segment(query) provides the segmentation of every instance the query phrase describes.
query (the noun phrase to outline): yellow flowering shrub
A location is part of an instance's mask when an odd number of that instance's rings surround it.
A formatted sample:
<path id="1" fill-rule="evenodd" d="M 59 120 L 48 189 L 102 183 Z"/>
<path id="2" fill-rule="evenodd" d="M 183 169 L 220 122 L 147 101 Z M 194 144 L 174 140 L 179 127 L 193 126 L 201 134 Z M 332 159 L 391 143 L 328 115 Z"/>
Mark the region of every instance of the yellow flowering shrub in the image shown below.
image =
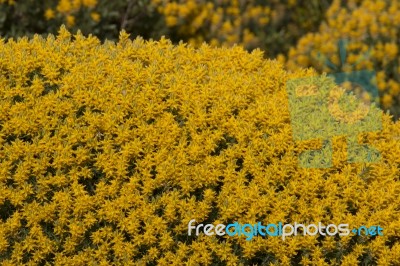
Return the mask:
<path id="1" fill-rule="evenodd" d="M 164 38 L 158 41 L 130 40 L 125 32 L 121 32 L 119 41 L 102 43 L 95 37 L 72 34 L 62 27 L 56 36 L 1 40 L 0 49 L 0 264 L 5 265 L 36 265 L 48 263 L 59 265 L 212 265 L 354 265 L 359 264 L 398 265 L 400 256 L 399 231 L 399 177 L 400 125 L 383 114 L 383 128 L 381 132 L 367 133 L 362 138 L 376 147 L 382 155 L 381 162 L 373 164 L 347 164 L 346 159 L 346 145 L 341 136 L 334 140 L 334 166 L 326 169 L 305 169 L 298 166 L 298 154 L 305 149 L 318 146 L 317 142 L 294 142 L 292 136 L 287 96 L 285 85 L 287 80 L 315 75 L 312 70 L 299 70 L 289 74 L 278 61 L 266 60 L 258 49 L 249 54 L 242 47 L 213 48 L 206 44 L 196 49 L 183 43 L 176 46 Z M 309 236 L 290 237 L 283 241 L 278 237 L 256 238 L 248 242 L 242 237 L 224 237 L 188 236 L 187 226 L 190 219 L 213 224 L 237 221 L 242 223 L 313 222 L 349 223 L 353 226 L 378 225 L 384 228 L 384 236 L 375 237 L 351 236 L 341 238 Z"/>
<path id="2" fill-rule="evenodd" d="M 78 12 L 81 8 L 93 8 L 97 5 L 97 0 L 84 0 L 80 1 L 74 0 L 59 0 L 54 9 L 56 10 L 54 10 L 50 7 L 46 9 L 45 16 L 47 20 L 53 19 L 55 17 L 55 13 L 57 13 L 65 17 L 67 25 L 72 27 L 75 23 L 75 18 L 74 14 Z M 95 12 L 92 13 L 92 18 L 98 18 L 93 20 L 97 21 L 99 20 L 99 14 Z"/>
<path id="3" fill-rule="evenodd" d="M 31 36 L 35 33 L 41 34 L 51 32 L 56 32 L 63 23 L 70 29 L 81 29 L 86 32 L 89 31 L 93 32 L 94 29 L 98 28 L 101 18 L 97 0 L 60 0 L 38 1 L 29 0 L 27 1 L 0 1 L 0 35 L 7 37 Z"/>
<path id="4" fill-rule="evenodd" d="M 341 70 L 348 71 L 368 69 L 377 71 L 376 81 L 379 89 L 383 108 L 388 109 L 398 118 L 400 114 L 400 76 L 399 45 L 400 1 L 370 0 L 355 0 L 347 1 L 345 6 L 341 5 L 342 1 L 335 0 L 327 11 L 326 20 L 322 23 L 318 32 L 307 34 L 301 38 L 295 47 L 291 48 L 288 54 L 287 68 L 292 69 L 311 66 L 321 71 L 333 72 L 328 66 L 317 59 L 319 53 L 325 56 L 335 65 L 341 66 L 337 43 L 339 39 L 348 39 L 347 51 L 348 57 Z"/>
<path id="5" fill-rule="evenodd" d="M 108 39 L 117 40 L 120 29 L 127 29 L 136 35 L 140 35 L 146 38 L 156 38 L 162 35 L 157 22 L 161 20 L 156 14 L 154 7 L 148 3 L 150 0 L 126 1 L 118 0 L 117 1 L 95 0 L 56 0 L 38 1 L 28 0 L 26 1 L 0 1 L 0 36 L 8 38 L 13 37 L 15 38 L 25 36 L 31 37 L 35 34 L 43 34 L 43 36 L 49 33 L 56 34 L 61 25 L 65 25 L 70 30 L 76 31 L 80 30 L 85 34 L 93 34 L 97 36 L 102 40 Z"/>
<path id="6" fill-rule="evenodd" d="M 102 39 L 118 39 L 118 32 L 123 29 L 147 39 L 152 38 L 159 39 L 163 34 L 175 42 L 182 40 L 196 46 L 200 46 L 204 40 L 213 46 L 241 44 L 248 50 L 259 48 L 264 49 L 267 57 L 274 57 L 281 53 L 285 55 L 287 51 L 304 32 L 315 31 L 323 18 L 325 12 L 332 0 L 312 1 L 287 0 L 283 1 L 274 0 L 265 2 L 252 0 L 248 1 L 229 1 L 191 0 L 187 1 L 169 0 L 108 1 L 104 0 L 89 0 L 5 1 L 0 1 L 0 34 L 7 37 L 30 36 L 34 34 L 55 33 L 63 23 L 71 30 L 80 30 L 86 34 L 92 33 Z"/>
<path id="7" fill-rule="evenodd" d="M 202 0 L 198 1 L 192 0 L 187 1 L 173 0 L 150 0 L 153 4 L 164 17 L 166 25 L 173 30 L 172 37 L 179 38 L 199 47 L 204 41 L 214 46 L 240 44 L 247 49 L 252 49 L 260 47 L 265 50 L 268 56 L 275 56 L 280 53 L 285 53 L 290 46 L 305 32 L 316 30 L 324 15 L 324 11 L 328 8 L 330 1 L 306 1 L 290 0 L 280 1 L 276 0 L 270 1 L 251 1 L 227 0 L 218 1 Z"/>

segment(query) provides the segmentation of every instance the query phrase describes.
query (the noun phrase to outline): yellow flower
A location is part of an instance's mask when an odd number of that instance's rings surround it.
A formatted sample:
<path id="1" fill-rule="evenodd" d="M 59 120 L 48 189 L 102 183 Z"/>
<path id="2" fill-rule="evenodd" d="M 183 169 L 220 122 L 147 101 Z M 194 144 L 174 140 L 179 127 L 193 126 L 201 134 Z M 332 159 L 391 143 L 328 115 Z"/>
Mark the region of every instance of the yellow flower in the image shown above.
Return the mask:
<path id="1" fill-rule="evenodd" d="M 47 10 L 46 8 L 45 15 L 46 20 L 49 20 L 55 17 L 55 13 L 54 13 L 53 9 L 49 8 Z"/>
<path id="2" fill-rule="evenodd" d="M 247 29 L 244 30 L 243 42 L 245 45 L 249 44 L 255 40 L 255 35 Z"/>
<path id="3" fill-rule="evenodd" d="M 68 26 L 70 27 L 75 25 L 75 17 L 72 15 L 68 15 L 66 16 L 66 20 L 67 26 Z"/>
<path id="4" fill-rule="evenodd" d="M 96 6 L 97 2 L 97 0 L 82 0 L 82 4 L 87 7 L 92 7 Z"/>
<path id="5" fill-rule="evenodd" d="M 393 100 L 391 95 L 387 94 L 385 94 L 384 96 L 383 94 L 382 103 L 385 108 L 386 108 L 390 107 L 392 104 Z"/>
<path id="6" fill-rule="evenodd" d="M 233 27 L 230 21 L 225 21 L 222 26 L 222 29 L 224 33 L 228 33 L 232 31 Z"/>
<path id="7" fill-rule="evenodd" d="M 268 24 L 269 20 L 269 17 L 261 17 L 258 19 L 258 23 L 263 26 Z"/>
<path id="8" fill-rule="evenodd" d="M 167 26 L 171 26 L 170 27 L 177 25 L 178 19 L 176 16 L 168 16 L 165 18 Z"/>
<path id="9" fill-rule="evenodd" d="M 57 11 L 61 13 L 66 13 L 70 12 L 72 8 L 71 4 L 69 0 L 60 0 L 58 3 L 57 7 Z"/>
<path id="10" fill-rule="evenodd" d="M 191 10 L 185 5 L 180 5 L 179 8 L 178 14 L 179 16 L 184 18 L 188 16 Z"/>
<path id="11" fill-rule="evenodd" d="M 385 46 L 385 53 L 388 57 L 389 61 L 390 60 L 396 59 L 398 52 L 398 46 L 394 43 L 386 43 Z"/>
<path id="12" fill-rule="evenodd" d="M 97 12 L 91 12 L 91 14 L 90 14 L 93 21 L 98 22 L 100 21 L 100 17 L 101 18 L 99 13 Z"/>
<path id="13" fill-rule="evenodd" d="M 219 14 L 215 13 L 211 16 L 211 20 L 212 24 L 216 25 L 217 24 L 221 21 L 221 16 Z"/>

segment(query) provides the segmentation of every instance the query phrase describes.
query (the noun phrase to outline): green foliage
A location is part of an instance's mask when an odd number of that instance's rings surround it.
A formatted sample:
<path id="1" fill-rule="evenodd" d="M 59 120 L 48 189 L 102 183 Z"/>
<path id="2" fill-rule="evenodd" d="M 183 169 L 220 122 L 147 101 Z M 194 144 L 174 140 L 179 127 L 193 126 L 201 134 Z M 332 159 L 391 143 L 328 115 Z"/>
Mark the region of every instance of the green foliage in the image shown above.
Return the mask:
<path id="1" fill-rule="evenodd" d="M 93 34 L 102 39 L 117 40 L 119 32 L 123 29 L 135 36 L 157 39 L 164 35 L 177 43 L 181 40 L 197 45 L 205 41 L 212 44 L 232 46 L 235 42 L 250 50 L 259 47 L 266 51 L 267 57 L 274 57 L 279 54 L 285 54 L 292 45 L 306 32 L 315 31 L 324 17 L 325 10 L 329 7 L 331 0 L 317 1 L 303 1 L 299 0 L 273 1 L 266 3 L 262 1 L 249 1 L 245 3 L 225 1 L 220 2 L 206 0 L 179 2 L 174 1 L 140 0 L 118 1 L 94 0 L 79 1 L 67 0 L 54 0 L 36 1 L 31 0 L 7 3 L 0 1 L 0 35 L 5 38 L 26 36 L 31 37 L 36 33 L 44 35 L 49 33 L 56 34 L 58 28 L 64 23 L 69 30 L 76 32 L 79 28 L 85 35 Z"/>
<path id="2" fill-rule="evenodd" d="M 104 1 L 106 0 L 93 1 L 95 6 L 87 6 L 81 4 L 75 8 L 71 5 L 64 7 L 62 1 L 23 1 L 12 4 L 4 3 L 0 3 L 0 35 L 4 38 L 15 38 L 25 36 L 31 37 L 35 34 L 47 35 L 48 33 L 56 34 L 60 26 L 64 24 L 73 31 L 81 30 L 85 35 L 92 34 L 96 35 L 102 40 L 108 39 L 113 40 L 117 40 L 120 30 L 125 29 L 135 36 L 139 35 L 146 38 L 157 38 L 166 33 L 162 28 L 162 22 L 160 16 L 156 15 L 154 6 L 150 5 L 149 0 L 131 1 Z"/>

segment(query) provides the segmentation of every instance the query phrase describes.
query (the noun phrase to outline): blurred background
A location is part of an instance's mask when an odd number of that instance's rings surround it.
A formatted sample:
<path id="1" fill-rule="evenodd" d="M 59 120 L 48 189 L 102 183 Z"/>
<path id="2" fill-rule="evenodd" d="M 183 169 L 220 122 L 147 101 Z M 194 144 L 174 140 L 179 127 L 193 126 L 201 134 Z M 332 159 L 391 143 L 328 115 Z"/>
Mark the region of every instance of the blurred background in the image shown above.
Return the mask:
<path id="1" fill-rule="evenodd" d="M 70 31 L 75 32 L 79 29 L 84 35 L 92 34 L 103 40 L 117 40 L 120 32 L 123 28 L 134 38 L 139 35 L 146 39 L 158 39 L 164 35 L 176 43 L 182 40 L 196 47 L 205 42 L 213 46 L 224 46 L 241 45 L 249 51 L 258 48 L 264 51 L 264 57 L 279 60 L 289 71 L 301 67 L 312 67 L 321 73 L 349 72 L 359 70 L 372 70 L 376 72 L 376 84 L 379 90 L 381 108 L 391 113 L 396 120 L 400 115 L 400 69 L 398 52 L 400 40 L 400 0 L 320 0 L 272 0 L 268 1 L 246 0 L 118 0 L 111 1 L 99 0 L 55 0 L 33 1 L 0 0 L 0 36 L 5 39 L 38 34 L 45 36 L 49 33 L 56 34 L 63 23 Z M 341 59 L 338 42 L 343 39 L 347 40 L 345 60 Z"/>

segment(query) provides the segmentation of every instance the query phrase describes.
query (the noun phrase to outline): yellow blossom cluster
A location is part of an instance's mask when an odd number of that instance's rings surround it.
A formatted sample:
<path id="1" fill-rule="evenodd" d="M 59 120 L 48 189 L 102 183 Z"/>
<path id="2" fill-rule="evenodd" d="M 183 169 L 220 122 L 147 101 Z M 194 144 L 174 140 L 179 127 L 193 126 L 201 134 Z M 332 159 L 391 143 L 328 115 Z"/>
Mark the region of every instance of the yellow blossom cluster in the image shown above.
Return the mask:
<path id="1" fill-rule="evenodd" d="M 207 0 L 202 0 L 198 1 L 194 0 L 183 1 L 175 0 L 151 0 L 152 3 L 165 18 L 166 25 L 175 30 L 177 35 L 192 44 L 199 47 L 204 41 L 214 46 L 226 45 L 224 46 L 230 46 L 237 44 L 243 45 L 247 49 L 253 49 L 261 46 L 270 55 L 276 55 L 277 51 L 282 53 L 282 48 L 294 40 L 291 38 L 300 35 L 305 31 L 313 29 L 314 24 L 318 25 L 322 7 L 318 5 L 314 6 L 311 2 L 298 8 L 299 1 L 293 0 L 278 1 L 274 0 L 265 2 L 253 0 L 248 1 L 230 0 L 213 1 Z M 309 14 L 306 18 L 304 14 Z"/>
<path id="2" fill-rule="evenodd" d="M 15 4 L 15 0 L 0 0 L 0 4 L 7 3 L 9 5 L 14 5 Z"/>
<path id="3" fill-rule="evenodd" d="M 245 2 L 236 0 L 232 1 L 225 0 L 217 2 L 213 1 L 197 1 L 193 0 L 185 1 L 172 1 L 152 0 L 152 3 L 158 7 L 158 11 L 165 16 L 166 25 L 170 27 L 179 27 L 178 32 L 189 37 L 189 42 L 196 45 L 201 45 L 202 42 L 209 41 L 211 45 L 217 46 L 222 44 L 231 45 L 240 43 L 247 47 L 254 47 L 259 41 L 255 35 L 248 26 L 253 23 L 263 26 L 267 25 L 271 18 L 271 10 L 268 6 L 258 5 L 253 1 L 247 1 Z"/>
<path id="4" fill-rule="evenodd" d="M 99 22 L 100 18 L 100 14 L 93 10 L 97 4 L 97 0 L 59 0 L 57 1 L 48 1 L 44 4 L 44 8 L 43 12 L 45 20 L 52 20 L 58 18 L 62 18 L 66 25 L 71 27 L 75 25 L 76 21 L 76 17 L 79 16 L 78 13 L 82 8 L 90 10 L 90 15 L 93 21 Z M 0 4 L 16 5 L 17 4 L 16 8 L 19 9 L 18 4 L 22 4 L 24 3 L 18 3 L 13 0 L 0 0 Z M 40 20 L 42 18 L 35 18 Z M 25 3 L 26 4 L 30 3 Z"/>
<path id="5" fill-rule="evenodd" d="M 56 18 L 56 13 L 64 17 L 66 25 L 71 27 L 75 25 L 76 14 L 80 9 L 84 8 L 93 9 L 97 4 L 97 0 L 59 0 L 54 8 L 49 7 L 45 11 L 44 15 L 46 20 L 50 20 Z M 94 11 L 90 13 L 90 15 L 93 21 L 98 22 L 100 19 L 100 14 Z"/>
<path id="6" fill-rule="evenodd" d="M 205 41 L 214 46 L 241 44 L 248 50 L 260 48 L 265 50 L 267 57 L 274 57 L 281 53 L 285 54 L 297 39 L 307 32 L 316 30 L 331 0 L 319 1 L 280 0 L 264 1 L 251 0 L 247 1 L 231 0 L 214 1 L 208 0 L 191 0 L 187 1 L 175 0 L 106 1 L 90 0 L 57 0 L 47 1 L 43 3 L 35 1 L 16 2 L 0 0 L 7 13 L 6 18 L 0 19 L 0 34 L 14 37 L 37 33 L 55 33 L 61 24 L 67 25 L 69 29 L 75 30 L 80 29 L 86 34 L 91 33 L 95 34 L 102 39 L 117 39 L 119 28 L 138 35 L 156 39 L 163 35 L 167 35 L 175 42 L 182 40 L 198 47 Z M 6 3 L 15 5 L 12 9 Z M 3 30 L 1 20 L 4 24 Z"/>
<path id="7" fill-rule="evenodd" d="M 0 40 L 0 265 L 151 265 L 343 265 L 400 265 L 399 227 L 400 183 L 399 179 L 400 123 L 395 123 L 385 113 L 382 131 L 364 134 L 360 140 L 379 149 L 383 159 L 378 163 L 352 164 L 346 162 L 346 142 L 339 136 L 334 141 L 334 166 L 326 169 L 305 169 L 298 166 L 298 155 L 304 150 L 318 147 L 318 141 L 298 142 L 293 140 L 286 88 L 287 80 L 316 75 L 312 70 L 285 71 L 278 61 L 264 59 L 261 51 L 246 52 L 242 47 L 214 48 L 205 44 L 196 49 L 183 43 L 176 46 L 163 37 L 158 41 L 130 40 L 128 34 L 121 32 L 119 41 L 102 43 L 95 37 L 72 34 L 62 27 L 56 36 Z M 375 237 L 355 236 L 340 237 L 302 236 L 288 238 L 284 241 L 278 237 L 257 237 L 248 242 L 242 237 L 188 236 L 187 225 L 192 218 L 199 222 L 216 224 L 237 221 L 241 223 L 348 223 L 352 226 L 379 225 L 384 229 L 384 236 Z"/>
<path id="8" fill-rule="evenodd" d="M 399 38 L 400 30 L 398 26 L 400 22 L 400 1 L 370 0 L 354 0 L 346 1 L 346 6 L 340 5 L 343 1 L 335 0 L 327 11 L 326 20 L 322 23 L 318 32 L 307 34 L 300 39 L 296 46 L 291 49 L 287 56 L 287 68 L 292 69 L 311 66 L 322 71 L 333 72 L 325 63 L 318 60 L 318 53 L 324 55 L 335 65 L 341 64 L 338 52 L 337 41 L 344 38 L 348 41 L 346 62 L 342 67 L 341 71 L 355 71 L 365 69 L 377 71 L 376 83 L 380 91 L 382 108 L 389 109 L 397 118 L 400 114 L 398 106 L 400 102 L 400 75 Z"/>

